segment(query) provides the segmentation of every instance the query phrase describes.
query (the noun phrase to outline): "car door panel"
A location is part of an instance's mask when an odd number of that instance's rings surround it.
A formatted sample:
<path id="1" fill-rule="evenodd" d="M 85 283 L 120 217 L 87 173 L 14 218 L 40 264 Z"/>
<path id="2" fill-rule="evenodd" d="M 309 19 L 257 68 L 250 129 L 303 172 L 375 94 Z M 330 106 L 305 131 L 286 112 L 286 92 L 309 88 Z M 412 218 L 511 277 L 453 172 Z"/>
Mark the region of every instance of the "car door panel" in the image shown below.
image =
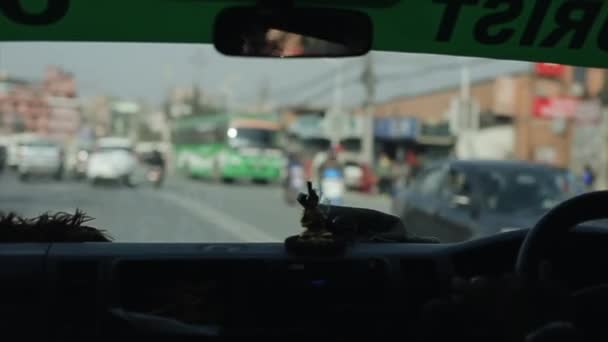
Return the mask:
<path id="1" fill-rule="evenodd" d="M 442 192 L 438 199 L 440 203 L 436 218 L 437 224 L 441 226 L 442 235 L 440 239 L 445 242 L 458 242 L 467 240 L 472 237 L 478 223 L 478 194 L 470 176 L 463 170 L 455 168 L 450 168 L 447 172 L 446 182 L 442 188 Z M 463 179 L 463 185 L 459 185 L 451 184 L 450 179 Z M 465 199 L 468 201 L 458 203 L 458 199 Z M 455 187 L 463 187 L 463 189 L 455 189 Z"/>
<path id="2" fill-rule="evenodd" d="M 402 217 L 407 228 L 412 232 L 418 235 L 436 236 L 437 226 L 436 218 L 439 208 L 438 196 L 444 174 L 444 168 L 440 166 L 434 167 L 424 171 L 420 175 L 418 180 L 411 191 L 408 192 L 405 198 L 405 203 L 403 204 L 404 210 Z"/>

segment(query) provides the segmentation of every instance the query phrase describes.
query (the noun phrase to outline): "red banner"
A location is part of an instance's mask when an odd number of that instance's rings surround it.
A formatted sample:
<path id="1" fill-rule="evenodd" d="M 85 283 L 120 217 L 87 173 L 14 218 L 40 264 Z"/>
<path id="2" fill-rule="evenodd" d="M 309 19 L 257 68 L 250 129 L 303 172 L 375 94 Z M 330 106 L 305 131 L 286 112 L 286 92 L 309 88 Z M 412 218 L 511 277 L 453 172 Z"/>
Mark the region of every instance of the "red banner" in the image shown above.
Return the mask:
<path id="1" fill-rule="evenodd" d="M 540 118 L 570 118 L 574 117 L 577 111 L 578 102 L 575 98 L 559 97 L 535 97 L 533 104 L 533 116 Z"/>
<path id="2" fill-rule="evenodd" d="M 535 70 L 536 74 L 540 76 L 551 77 L 559 77 L 563 75 L 565 71 L 565 66 L 560 64 L 550 63 L 536 63 L 535 66 Z"/>

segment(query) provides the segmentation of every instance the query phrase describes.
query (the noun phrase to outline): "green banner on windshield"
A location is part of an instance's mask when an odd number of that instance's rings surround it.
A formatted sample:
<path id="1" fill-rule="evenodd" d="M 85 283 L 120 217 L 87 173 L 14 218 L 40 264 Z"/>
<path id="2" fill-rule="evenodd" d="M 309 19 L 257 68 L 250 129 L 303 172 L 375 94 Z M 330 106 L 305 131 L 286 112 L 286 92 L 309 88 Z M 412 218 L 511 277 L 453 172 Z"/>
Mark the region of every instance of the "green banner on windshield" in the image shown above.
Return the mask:
<path id="1" fill-rule="evenodd" d="M 475 56 L 505 59 L 530 60 L 589 66 L 608 67 L 608 2 L 596 0 L 406 0 L 389 7 L 360 8 L 372 17 L 375 29 L 374 49 L 379 50 Z M 128 0 L 1 0 L 0 41 L 114 41 L 211 43 L 214 16 L 226 5 L 241 5 L 247 1 Z M 340 7 L 345 7 L 346 1 L 340 1 Z"/>

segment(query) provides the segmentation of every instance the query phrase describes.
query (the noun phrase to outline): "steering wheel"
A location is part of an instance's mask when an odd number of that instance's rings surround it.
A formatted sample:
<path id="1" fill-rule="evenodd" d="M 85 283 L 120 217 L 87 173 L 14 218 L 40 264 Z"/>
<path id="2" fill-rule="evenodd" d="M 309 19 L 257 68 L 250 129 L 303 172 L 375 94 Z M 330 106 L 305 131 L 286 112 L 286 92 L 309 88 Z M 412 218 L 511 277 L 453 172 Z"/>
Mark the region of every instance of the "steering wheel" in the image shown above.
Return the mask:
<path id="1" fill-rule="evenodd" d="M 608 218 L 608 208 L 605 203 L 608 203 L 608 191 L 597 191 L 580 195 L 565 201 L 555 207 L 542 217 L 528 233 L 519 251 L 515 267 L 517 274 L 527 281 L 538 281 L 540 264 L 545 258 L 544 252 L 552 245 L 577 225 L 584 222 L 597 219 Z"/>

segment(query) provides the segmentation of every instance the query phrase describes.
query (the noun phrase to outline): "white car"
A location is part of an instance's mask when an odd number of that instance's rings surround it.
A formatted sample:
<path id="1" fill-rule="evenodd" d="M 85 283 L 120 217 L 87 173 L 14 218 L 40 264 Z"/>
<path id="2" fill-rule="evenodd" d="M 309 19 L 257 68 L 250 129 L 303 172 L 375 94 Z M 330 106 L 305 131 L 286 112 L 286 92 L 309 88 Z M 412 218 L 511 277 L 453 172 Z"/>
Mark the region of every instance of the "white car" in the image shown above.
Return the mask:
<path id="1" fill-rule="evenodd" d="M 361 188 L 361 184 L 363 175 L 363 171 L 362 167 L 358 164 L 353 162 L 347 162 L 344 167 L 344 178 L 345 184 L 348 189 L 358 190 Z"/>
<path id="2" fill-rule="evenodd" d="M 59 181 L 63 175 L 63 154 L 60 145 L 50 141 L 42 140 L 31 140 L 33 141 L 23 142 L 18 145 L 17 152 L 17 168 L 20 180 L 26 181 L 32 176 L 52 176 Z"/>
<path id="3" fill-rule="evenodd" d="M 34 134 L 28 133 L 24 133 L 20 134 L 16 134 L 3 137 L 2 142 L 6 147 L 6 166 L 16 170 L 18 166 L 19 158 L 19 146 L 24 143 L 31 141 L 42 140 L 42 138 Z"/>
<path id="4" fill-rule="evenodd" d="M 87 170 L 86 174 L 88 180 L 95 184 L 102 180 L 120 181 L 127 185 L 133 185 L 132 178 L 138 163 L 132 146 L 128 141 L 117 138 L 104 138 L 99 141 L 95 150 L 90 155 L 88 159 Z"/>

